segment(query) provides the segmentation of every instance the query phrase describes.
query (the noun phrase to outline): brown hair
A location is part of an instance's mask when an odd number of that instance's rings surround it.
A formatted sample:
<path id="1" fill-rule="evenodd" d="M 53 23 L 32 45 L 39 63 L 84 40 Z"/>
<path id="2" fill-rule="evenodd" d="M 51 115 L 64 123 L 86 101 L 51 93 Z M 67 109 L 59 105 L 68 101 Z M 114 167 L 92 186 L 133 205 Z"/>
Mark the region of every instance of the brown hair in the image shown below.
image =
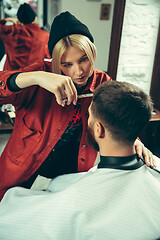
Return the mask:
<path id="1" fill-rule="evenodd" d="M 91 110 L 93 114 L 93 117 L 102 122 L 102 123 L 110 132 L 112 136 L 115 140 L 126 142 L 133 142 L 139 135 L 144 128 L 148 123 L 151 116 L 152 108 L 152 102 L 149 96 L 143 92 L 140 88 L 137 87 L 132 84 L 124 82 L 110 81 L 112 82 L 106 82 L 97 87 L 94 93 L 93 100 L 91 107 Z"/>

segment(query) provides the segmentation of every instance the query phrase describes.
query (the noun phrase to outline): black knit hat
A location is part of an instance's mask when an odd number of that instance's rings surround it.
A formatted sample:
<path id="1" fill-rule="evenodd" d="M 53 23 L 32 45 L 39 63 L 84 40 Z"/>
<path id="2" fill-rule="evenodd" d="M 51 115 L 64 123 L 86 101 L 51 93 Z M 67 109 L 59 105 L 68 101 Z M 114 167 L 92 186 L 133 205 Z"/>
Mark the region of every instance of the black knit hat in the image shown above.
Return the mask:
<path id="1" fill-rule="evenodd" d="M 17 17 L 20 22 L 24 24 L 29 24 L 33 22 L 36 16 L 36 15 L 33 9 L 28 4 L 24 3 L 25 4 L 21 4 L 17 12 Z"/>
<path id="2" fill-rule="evenodd" d="M 64 12 L 63 12 L 54 18 L 51 28 L 48 45 L 49 52 L 51 57 L 52 57 L 52 52 L 54 47 L 59 40 L 67 36 L 74 34 L 79 34 L 83 35 L 87 37 L 92 41 L 90 42 L 94 42 L 94 40 L 87 26 L 82 23 L 74 16 L 69 12 L 68 11 Z"/>

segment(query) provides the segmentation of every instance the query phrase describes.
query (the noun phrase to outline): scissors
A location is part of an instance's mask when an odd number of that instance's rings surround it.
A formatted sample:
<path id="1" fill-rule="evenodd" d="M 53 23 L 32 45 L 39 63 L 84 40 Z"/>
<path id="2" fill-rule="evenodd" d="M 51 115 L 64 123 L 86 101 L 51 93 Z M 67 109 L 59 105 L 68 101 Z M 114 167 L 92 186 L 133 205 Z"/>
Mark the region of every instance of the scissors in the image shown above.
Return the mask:
<path id="1" fill-rule="evenodd" d="M 89 94 L 85 94 L 77 95 L 77 98 L 82 99 L 80 98 L 92 97 L 93 95 L 93 93 L 87 93 Z M 67 100 L 67 98 L 64 98 L 64 99 L 61 100 L 64 101 L 66 102 Z"/>

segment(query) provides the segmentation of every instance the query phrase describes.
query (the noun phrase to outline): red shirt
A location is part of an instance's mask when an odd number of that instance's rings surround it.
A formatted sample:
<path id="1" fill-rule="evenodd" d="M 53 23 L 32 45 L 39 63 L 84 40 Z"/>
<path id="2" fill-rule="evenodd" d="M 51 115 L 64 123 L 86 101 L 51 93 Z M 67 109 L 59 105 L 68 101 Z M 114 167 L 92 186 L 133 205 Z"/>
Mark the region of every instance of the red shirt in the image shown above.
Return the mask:
<path id="1" fill-rule="evenodd" d="M 10 92 L 6 83 L 8 78 L 14 71 L 4 71 L 0 73 L 0 104 L 12 103 L 16 109 L 16 119 L 13 132 L 0 158 L 0 197 L 2 198 L 6 190 L 11 187 L 19 184 L 25 181 L 37 170 L 47 157 L 64 132 L 74 113 L 74 106 L 73 104 L 63 107 L 57 104 L 54 94 L 53 94 L 38 86 L 33 86 L 26 88 L 19 92 Z M 98 153 L 88 145 L 86 139 L 86 130 L 88 118 L 88 108 L 92 98 L 82 98 L 80 101 L 83 130 L 79 148 L 78 159 L 78 172 L 87 171 L 92 167 L 93 167 Z M 95 69 L 91 78 L 90 78 L 87 86 L 84 91 L 88 90 L 92 92 L 100 84 L 105 81 L 109 81 L 112 79 L 105 73 Z M 52 72 L 51 62 L 44 61 L 38 64 L 35 64 L 24 69 L 23 72 L 38 71 L 43 71 Z M 64 160 L 65 162 L 65 155 Z"/>
<path id="2" fill-rule="evenodd" d="M 45 58 L 50 58 L 49 52 L 48 49 L 48 45 L 49 33 L 41 29 L 38 25 L 39 24 L 33 24 L 33 23 L 25 25 L 19 24 L 5 25 L 6 21 L 4 20 L 0 20 L 0 37 L 2 40 L 5 46 L 6 55 L 7 55 L 3 70 L 18 70 L 19 68 L 23 68 L 36 62 L 39 62 Z"/>

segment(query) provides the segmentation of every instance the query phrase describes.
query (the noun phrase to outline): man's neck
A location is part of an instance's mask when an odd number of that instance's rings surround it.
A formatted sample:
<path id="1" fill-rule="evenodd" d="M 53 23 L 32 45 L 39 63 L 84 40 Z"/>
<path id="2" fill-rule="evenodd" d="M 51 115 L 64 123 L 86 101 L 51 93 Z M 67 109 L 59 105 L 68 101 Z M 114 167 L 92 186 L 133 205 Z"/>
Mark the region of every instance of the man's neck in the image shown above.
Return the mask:
<path id="1" fill-rule="evenodd" d="M 97 142 L 99 147 L 100 155 L 100 163 L 98 164 L 98 168 L 108 168 L 126 170 L 134 170 L 142 166 L 143 166 L 144 162 L 140 160 L 136 152 L 134 144 L 134 141 L 132 142 L 116 140 L 106 131 L 105 133 L 105 137 L 99 137 Z"/>
<path id="2" fill-rule="evenodd" d="M 105 142 L 99 146 L 100 148 L 100 155 L 103 156 L 111 156 L 124 157 L 134 155 L 136 152 L 135 148 L 133 143 L 129 144 L 126 144 L 118 142 L 119 143 L 112 141 L 107 142 L 109 143 L 105 143 Z"/>

